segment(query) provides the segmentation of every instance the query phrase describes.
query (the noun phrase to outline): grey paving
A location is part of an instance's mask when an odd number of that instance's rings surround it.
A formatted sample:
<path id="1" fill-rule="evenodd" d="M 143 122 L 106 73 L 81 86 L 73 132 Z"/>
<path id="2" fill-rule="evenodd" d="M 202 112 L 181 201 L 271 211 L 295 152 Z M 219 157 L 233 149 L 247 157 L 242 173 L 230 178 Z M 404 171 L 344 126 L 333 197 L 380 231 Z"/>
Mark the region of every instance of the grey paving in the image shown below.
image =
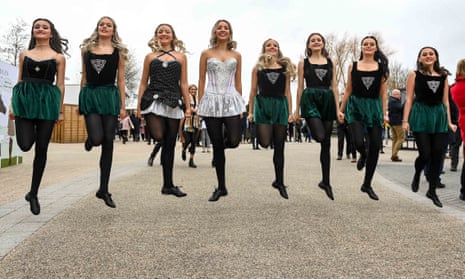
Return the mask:
<path id="1" fill-rule="evenodd" d="M 464 203 L 458 199 L 459 173 L 446 171 L 442 178 L 447 186 L 438 193 L 446 207 L 438 210 L 424 195 L 426 184 L 423 180 L 419 193 L 412 193 L 409 188 L 416 151 L 401 151 L 402 163 L 394 163 L 389 160 L 389 145 L 381 156 L 373 187 L 380 197 L 380 201 L 371 201 L 360 189 L 363 176 L 348 160 L 332 160 L 332 183 L 336 200 L 331 202 L 317 186 L 320 179 L 319 145 L 315 143 L 291 143 L 286 146 L 286 182 L 290 199 L 283 200 L 271 185 L 273 178 L 272 150 L 251 150 L 250 145 L 242 145 L 236 150 L 227 150 L 227 182 L 230 195 L 213 204 L 207 200 L 215 185 L 215 174 L 211 164 L 211 153 L 196 153 L 197 169 L 188 168 L 177 153 L 175 165 L 175 180 L 189 196 L 181 199 L 160 194 L 161 168 L 156 160 L 153 168 L 145 165 L 150 147 L 143 143 L 117 144 L 110 188 L 117 206 L 116 210 L 106 207 L 95 195 L 98 174 L 95 168 L 95 156 L 82 152 L 82 145 L 67 145 L 66 150 L 81 167 L 74 170 L 72 176 L 59 176 L 58 171 L 68 157 L 53 154 L 63 152 L 63 145 L 50 146 L 50 161 L 45 175 L 57 178 L 55 183 L 45 183 L 40 191 L 41 215 L 32 216 L 22 194 L 0 206 L 0 278 L 365 278 L 463 278 L 465 274 Z M 22 172 L 10 172 L 10 176 L 17 176 L 18 183 L 27 185 L 29 177 Z"/>

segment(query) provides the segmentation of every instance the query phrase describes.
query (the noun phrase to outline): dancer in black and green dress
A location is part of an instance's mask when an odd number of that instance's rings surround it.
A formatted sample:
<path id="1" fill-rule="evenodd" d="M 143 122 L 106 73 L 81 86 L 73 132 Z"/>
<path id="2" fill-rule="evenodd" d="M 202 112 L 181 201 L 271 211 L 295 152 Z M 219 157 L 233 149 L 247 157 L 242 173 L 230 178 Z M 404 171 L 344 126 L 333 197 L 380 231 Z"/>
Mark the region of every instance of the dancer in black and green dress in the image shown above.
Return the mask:
<path id="1" fill-rule="evenodd" d="M 101 146 L 100 169 L 100 185 L 95 197 L 103 200 L 108 207 L 115 208 L 116 206 L 108 190 L 109 179 L 112 165 L 114 134 L 115 128 L 118 123 L 118 114 L 122 120 L 126 116 L 125 105 L 125 90 L 124 73 L 128 50 L 122 43 L 117 31 L 116 24 L 112 18 L 105 16 L 99 20 L 95 29 L 91 36 L 85 40 L 81 46 L 82 52 L 82 68 L 81 89 L 79 97 L 79 112 L 85 116 L 86 126 L 88 137 L 85 143 L 85 150 L 90 151 L 93 146 Z"/>
<path id="2" fill-rule="evenodd" d="M 411 186 L 413 192 L 417 192 L 419 187 L 420 175 L 426 163 L 430 162 L 428 177 L 429 179 L 429 188 L 426 195 L 438 208 L 443 206 L 436 193 L 436 189 L 440 182 L 439 178 L 441 165 L 440 164 L 443 151 L 446 147 L 448 142 L 448 128 L 455 132 L 457 127 L 451 122 L 448 93 L 449 89 L 447 77 L 448 71 L 440 66 L 438 53 L 436 49 L 431 47 L 425 47 L 420 50 L 417 59 L 417 70 L 413 72 L 409 73 L 406 86 L 407 94 L 403 117 L 403 126 L 405 130 L 413 132 L 418 149 L 419 155 L 415 161 L 415 172 Z"/>
<path id="3" fill-rule="evenodd" d="M 374 200 L 379 199 L 372 187 L 371 183 L 378 162 L 379 152 L 382 142 L 382 132 L 384 124 L 388 120 L 386 116 L 387 100 L 386 84 L 389 74 L 388 59 L 379 48 L 376 38 L 372 36 L 365 36 L 361 42 L 361 53 L 359 61 L 355 62 L 349 66 L 348 73 L 347 85 L 340 108 L 339 117 L 341 122 L 345 118 L 349 125 L 354 145 L 360 154 L 357 164 L 357 169 L 361 170 L 366 166 L 365 174 L 363 183 L 361 187 L 361 191 L 367 193 L 370 198 Z"/>
<path id="4" fill-rule="evenodd" d="M 249 97 L 249 113 L 248 120 L 256 124 L 258 141 L 261 146 L 266 148 L 273 144 L 273 160 L 275 172 L 275 179 L 272 184 L 273 187 L 278 189 L 283 198 L 288 199 L 288 195 L 284 183 L 284 147 L 288 123 L 293 121 L 292 110 L 292 103 L 290 89 L 290 82 L 291 78 L 295 77 L 295 67 L 291 62 L 289 58 L 283 56 L 277 41 L 273 39 L 268 39 L 263 43 L 261 55 L 257 64 L 252 71 L 252 76 L 251 89 Z"/>
<path id="5" fill-rule="evenodd" d="M 322 179 L 318 185 L 332 201 L 334 199 L 332 189 L 330 182 L 330 145 L 332 128 L 334 120 L 337 119 L 338 101 L 338 94 L 335 68 L 329 58 L 329 54 L 325 47 L 326 42 L 323 36 L 318 33 L 312 33 L 308 38 L 306 44 L 306 57 L 299 63 L 298 70 L 298 87 L 296 105 L 296 120 L 298 121 L 302 115 L 310 129 L 312 137 L 321 144 L 320 159 L 322 174 Z M 306 87 L 304 91 L 304 79 L 306 84 Z"/>
<path id="6" fill-rule="evenodd" d="M 18 83 L 13 87 L 12 104 L 12 116 L 15 120 L 17 143 L 21 150 L 25 152 L 30 150 L 35 142 L 35 149 L 31 187 L 25 198 L 30 204 L 30 210 L 35 215 L 40 214 L 40 206 L 37 195 L 40 184 L 46 164 L 48 147 L 55 122 L 63 119 L 63 107 L 64 87 L 65 65 L 66 61 L 64 55 L 68 48 L 68 41 L 61 38 L 52 22 L 47 19 L 40 18 L 33 21 L 31 33 L 31 38 L 28 49 L 20 53 L 19 62 L 19 72 Z"/>

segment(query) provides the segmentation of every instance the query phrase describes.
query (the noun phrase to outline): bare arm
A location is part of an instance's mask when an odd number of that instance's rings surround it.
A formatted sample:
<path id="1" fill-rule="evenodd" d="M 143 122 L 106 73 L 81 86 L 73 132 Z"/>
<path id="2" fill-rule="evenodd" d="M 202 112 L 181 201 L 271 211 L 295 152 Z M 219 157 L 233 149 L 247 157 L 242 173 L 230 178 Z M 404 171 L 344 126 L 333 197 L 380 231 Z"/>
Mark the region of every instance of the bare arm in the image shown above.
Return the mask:
<path id="1" fill-rule="evenodd" d="M 415 79 L 416 75 L 415 72 L 410 72 L 407 78 L 406 85 L 406 101 L 405 101 L 403 117 L 402 124 L 403 128 L 407 131 L 411 130 L 410 129 L 408 121 L 409 120 L 409 116 L 413 102 L 414 95 Z"/>
<path id="2" fill-rule="evenodd" d="M 347 101 L 350 96 L 352 92 L 352 74 L 351 76 L 353 64 L 350 64 L 348 68 L 347 79 L 347 84 L 345 89 L 343 98 L 339 107 L 339 120 L 341 123 L 343 122 L 345 117 L 344 114 L 345 109 Z"/>
<path id="3" fill-rule="evenodd" d="M 120 54 L 118 66 L 117 77 L 117 86 L 119 90 L 120 94 L 120 118 L 124 118 L 126 115 L 126 108 L 125 101 L 126 97 L 125 76 L 125 62 L 123 59 L 122 55 Z"/>
<path id="4" fill-rule="evenodd" d="M 291 79 L 290 75 L 286 75 L 286 80 L 285 95 L 287 99 L 288 103 L 288 123 L 293 122 L 294 120 L 293 114 L 292 111 L 292 99 L 290 87 L 290 83 Z"/>
<path id="5" fill-rule="evenodd" d="M 63 54 L 58 54 L 57 57 L 57 73 L 56 77 L 57 77 L 56 85 L 59 89 L 61 94 L 60 108 L 60 112 L 59 119 L 60 121 L 64 119 L 63 114 L 63 108 L 65 89 L 65 81 L 64 83 L 65 76 L 66 60 Z"/>
<path id="6" fill-rule="evenodd" d="M 304 62 L 303 60 L 299 62 L 298 67 L 298 84 L 296 100 L 296 109 L 294 117 L 295 122 L 300 120 L 300 116 L 301 100 L 303 91 L 304 83 L 304 71 L 303 66 Z"/>
<path id="7" fill-rule="evenodd" d="M 339 113 L 339 94 L 337 82 L 336 77 L 336 67 L 333 67 L 332 72 L 331 89 L 333 92 L 335 104 L 336 110 L 336 117 L 338 117 Z"/>
<path id="8" fill-rule="evenodd" d="M 457 129 L 457 125 L 453 124 L 451 120 L 450 110 L 449 95 L 449 87 L 447 78 L 446 77 L 445 81 L 443 97 L 443 104 L 445 105 L 446 109 L 447 116 L 449 129 L 453 131 L 454 133 Z"/>
<path id="9" fill-rule="evenodd" d="M 258 80 L 257 75 L 257 69 L 255 66 L 252 71 L 251 82 L 251 88 L 249 96 L 249 113 L 248 118 L 249 122 L 253 122 L 254 121 L 253 117 L 254 103 L 254 99 L 257 93 L 257 84 Z"/>
<path id="10" fill-rule="evenodd" d="M 140 105 L 141 99 L 146 89 L 148 84 L 149 74 L 149 70 L 150 64 L 152 59 L 151 54 L 147 54 L 144 60 L 144 64 L 141 78 L 138 93 L 138 98 L 137 113 L 138 117 L 141 117 L 140 110 Z"/>
<path id="11" fill-rule="evenodd" d="M 237 58 L 237 63 L 235 75 L 235 86 L 237 91 L 242 95 L 242 89 L 241 74 L 241 70 L 242 64 L 241 60 L 241 56 L 237 51 L 236 60 Z"/>
<path id="12" fill-rule="evenodd" d="M 200 104 L 202 98 L 203 97 L 205 88 L 206 72 L 207 64 L 206 66 L 207 60 L 207 51 L 203 51 L 200 58 L 199 65 L 199 72 L 198 91 L 198 99 Z"/>
<path id="13" fill-rule="evenodd" d="M 180 86 L 184 102 L 185 108 L 185 117 L 190 117 L 191 115 L 190 100 L 190 96 L 188 90 L 187 66 L 187 57 L 183 54 L 181 59 L 181 75 Z"/>

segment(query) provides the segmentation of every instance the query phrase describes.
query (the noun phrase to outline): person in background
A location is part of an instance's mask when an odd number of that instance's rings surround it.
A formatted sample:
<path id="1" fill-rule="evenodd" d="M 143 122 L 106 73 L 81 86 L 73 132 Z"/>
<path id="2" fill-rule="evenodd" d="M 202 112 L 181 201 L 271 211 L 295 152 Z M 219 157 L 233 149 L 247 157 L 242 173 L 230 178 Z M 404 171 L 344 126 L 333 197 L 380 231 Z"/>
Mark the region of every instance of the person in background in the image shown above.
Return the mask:
<path id="1" fill-rule="evenodd" d="M 192 168 L 197 168 L 197 166 L 194 162 L 194 157 L 197 143 L 198 139 L 198 132 L 200 124 L 199 117 L 197 114 L 197 85 L 191 84 L 188 88 L 190 100 L 191 117 L 185 118 L 181 120 L 181 130 L 180 132 L 182 144 L 182 151 L 181 155 L 183 161 L 187 160 L 186 159 L 186 150 L 188 149 L 190 155 L 189 162 L 188 166 Z"/>
<path id="2" fill-rule="evenodd" d="M 336 68 L 333 64 L 326 49 L 326 40 L 320 33 L 311 33 L 307 39 L 305 52 L 306 57 L 298 63 L 298 85 L 296 103 L 296 112 L 295 119 L 300 119 L 300 115 L 306 120 L 306 124 L 310 129 L 309 133 L 315 140 L 319 142 L 321 147 L 320 154 L 320 159 L 322 179 L 317 186 L 324 190 L 329 199 L 334 200 L 332 189 L 330 182 L 330 147 L 332 127 L 333 123 L 337 118 L 339 93 L 338 95 L 336 76 Z M 304 80 L 306 86 L 304 90 Z"/>
<path id="3" fill-rule="evenodd" d="M 429 188 L 425 195 L 438 207 L 442 207 L 442 203 L 436 193 L 436 189 L 441 180 L 439 180 L 441 159 L 448 140 L 448 128 L 455 132 L 456 126 L 451 122 L 448 93 L 449 88 L 447 78 L 448 71 L 440 66 L 439 55 L 436 49 L 432 47 L 424 47 L 420 49 L 417 58 L 417 70 L 409 73 L 406 85 L 407 95 L 403 117 L 403 128 L 407 131 L 413 131 L 418 149 L 419 154 L 415 161 L 415 172 L 411 186 L 413 192 L 417 192 L 419 188 L 420 176 L 421 172 L 429 160 L 430 163 L 428 171 Z"/>
<path id="4" fill-rule="evenodd" d="M 389 120 L 390 130 L 392 134 L 392 150 L 391 161 L 396 162 L 400 162 L 403 160 L 399 158 L 398 153 L 401 148 L 405 138 L 405 132 L 402 126 L 402 121 L 403 107 L 401 99 L 401 92 L 397 89 L 392 90 L 388 105 L 388 116 Z"/>
<path id="5" fill-rule="evenodd" d="M 85 39 L 81 45 L 82 65 L 81 89 L 79 95 L 79 112 L 84 115 L 88 137 L 84 146 L 86 151 L 90 151 L 93 146 L 101 146 L 100 167 L 100 185 L 95 197 L 103 200 L 108 207 L 115 208 L 116 206 L 108 190 L 109 181 L 113 156 L 114 131 L 118 124 L 118 114 L 121 120 L 126 117 L 125 102 L 125 81 L 124 76 L 126 63 L 128 59 L 128 50 L 119 37 L 115 21 L 107 15 L 98 20 L 97 25 L 90 37 Z"/>
<path id="6" fill-rule="evenodd" d="M 161 154 L 161 158 L 163 173 L 163 185 L 160 193 L 167 195 L 173 195 L 177 197 L 183 197 L 187 194 L 182 192 L 179 187 L 174 185 L 173 180 L 174 156 L 180 122 L 184 117 L 188 118 L 191 116 L 190 99 L 188 91 L 187 74 L 187 58 L 185 54 L 185 50 L 184 43 L 178 39 L 172 26 L 166 23 L 162 23 L 156 27 L 154 36 L 148 44 L 152 51 L 145 56 L 142 75 L 139 88 L 137 115 L 143 114 L 150 134 L 155 140 L 163 143 Z M 182 110 L 184 105 L 185 111 Z"/>
<path id="7" fill-rule="evenodd" d="M 139 118 L 136 114 L 134 110 L 130 115 L 130 119 L 132 124 L 133 124 L 133 128 L 131 130 L 131 134 L 134 142 L 138 142 L 140 139 L 140 134 L 141 118 Z"/>
<path id="8" fill-rule="evenodd" d="M 256 125 L 257 138 L 260 145 L 266 149 L 273 144 L 273 161 L 275 174 L 275 178 L 271 186 L 278 189 L 280 194 L 284 199 L 288 199 L 288 195 L 284 183 L 284 147 L 286 139 L 286 132 L 288 123 L 293 122 L 292 109 L 292 102 L 290 90 L 290 80 L 295 77 L 296 73 L 295 67 L 288 57 L 284 57 L 277 41 L 273 39 L 268 39 L 263 43 L 261 53 L 258 62 L 252 71 L 251 88 L 249 99 L 249 111 L 248 120 Z"/>
<path id="9" fill-rule="evenodd" d="M 204 119 L 202 119 L 200 120 L 201 128 L 201 132 L 200 137 L 201 139 L 202 153 L 209 152 L 210 152 L 210 137 L 209 139 L 207 128 Z"/>
<path id="10" fill-rule="evenodd" d="M 215 167 L 217 177 L 218 185 L 209 199 L 212 202 L 218 201 L 220 197 L 228 195 L 225 178 L 225 148 L 235 148 L 240 144 L 241 138 L 241 118 L 242 114 L 245 110 L 245 105 L 242 96 L 241 67 L 242 63 L 241 54 L 235 50 L 237 44 L 233 39 L 233 32 L 229 21 L 222 19 L 216 22 L 212 28 L 210 42 L 210 47 L 202 52 L 199 64 L 199 107 L 198 114 L 204 118 L 213 147 L 213 159 L 212 163 Z M 205 85 L 208 74 L 208 83 L 205 87 Z"/>
<path id="11" fill-rule="evenodd" d="M 40 204 L 38 198 L 38 191 L 45 168 L 47 159 L 47 151 L 55 122 L 64 120 L 63 112 L 64 84 L 66 61 L 64 54 L 67 54 L 68 46 L 68 41 L 60 36 L 54 25 L 49 19 L 39 18 L 33 21 L 30 40 L 27 50 L 22 51 L 19 56 L 18 82 L 13 89 L 10 114 L 10 119 L 15 119 L 16 137 L 17 143 L 22 152 L 28 152 L 35 143 L 35 148 L 31 183 L 30 190 L 25 196 L 30 205 L 30 211 L 35 215 L 40 214 Z"/>
<path id="12" fill-rule="evenodd" d="M 460 133 L 462 141 L 465 140 L 465 59 L 458 60 L 457 66 L 455 82 L 454 86 L 450 88 L 452 98 L 454 102 L 457 107 L 459 114 L 458 122 L 460 129 Z M 465 201 L 465 160 L 462 165 L 461 176 L 460 181 L 461 187 L 459 195 L 460 200 Z M 465 148 L 463 151 L 465 156 Z"/>
<path id="13" fill-rule="evenodd" d="M 461 132 L 460 125 L 455 132 L 449 131 L 449 153 L 451 161 L 450 164 L 450 171 L 454 172 L 458 171 L 457 170 L 459 159 L 459 151 L 462 144 Z M 449 94 L 449 100 L 450 108 L 451 122 L 456 125 L 459 125 L 458 118 L 459 120 L 459 113 L 458 108 L 454 101 L 452 97 L 451 91 L 455 84 L 455 83 L 450 87 Z"/>
<path id="14" fill-rule="evenodd" d="M 382 130 L 387 119 L 386 114 L 387 100 L 386 91 L 387 81 L 389 74 L 388 59 L 380 49 L 376 38 L 372 36 L 365 36 L 361 42 L 361 52 L 360 59 L 349 66 L 347 85 L 340 108 L 339 119 L 341 122 L 347 120 L 352 137 L 354 145 L 360 154 L 357 164 L 357 169 L 362 170 L 366 165 L 364 180 L 360 191 L 367 193 L 370 198 L 374 200 L 379 200 L 371 185 L 372 179 L 377 166 L 380 150 L 382 143 Z"/>
<path id="15" fill-rule="evenodd" d="M 122 119 L 120 121 L 120 133 L 122 137 L 122 141 L 124 145 L 129 139 L 129 135 L 130 133 L 135 127 L 129 115 L 127 115 Z"/>

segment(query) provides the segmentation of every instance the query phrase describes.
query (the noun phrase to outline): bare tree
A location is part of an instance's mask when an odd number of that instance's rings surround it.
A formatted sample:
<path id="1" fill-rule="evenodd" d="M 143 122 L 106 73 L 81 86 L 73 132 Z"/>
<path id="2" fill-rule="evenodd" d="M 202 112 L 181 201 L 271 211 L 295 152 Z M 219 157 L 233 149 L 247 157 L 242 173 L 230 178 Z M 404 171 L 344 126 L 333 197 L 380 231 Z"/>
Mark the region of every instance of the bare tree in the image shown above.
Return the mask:
<path id="1" fill-rule="evenodd" d="M 134 98 L 134 96 L 137 100 L 137 94 L 138 80 L 139 70 L 137 66 L 137 61 L 133 51 L 128 52 L 128 61 L 125 68 L 125 84 L 127 88 L 126 95 L 127 98 Z"/>
<path id="2" fill-rule="evenodd" d="M 406 80 L 408 75 L 408 69 L 404 68 L 399 62 L 395 61 L 391 62 L 390 63 L 390 75 L 388 81 L 388 92 L 392 91 L 394 89 L 400 89 L 405 88 L 406 84 Z"/>
<path id="3" fill-rule="evenodd" d="M 17 18 L 16 21 L 7 32 L 7 33 L 3 35 L 2 42 L 1 50 L 3 58 L 9 63 L 15 66 L 17 65 L 20 52 L 25 49 L 28 37 L 28 31 L 27 33 L 28 26 L 26 22 L 21 18 Z"/>

